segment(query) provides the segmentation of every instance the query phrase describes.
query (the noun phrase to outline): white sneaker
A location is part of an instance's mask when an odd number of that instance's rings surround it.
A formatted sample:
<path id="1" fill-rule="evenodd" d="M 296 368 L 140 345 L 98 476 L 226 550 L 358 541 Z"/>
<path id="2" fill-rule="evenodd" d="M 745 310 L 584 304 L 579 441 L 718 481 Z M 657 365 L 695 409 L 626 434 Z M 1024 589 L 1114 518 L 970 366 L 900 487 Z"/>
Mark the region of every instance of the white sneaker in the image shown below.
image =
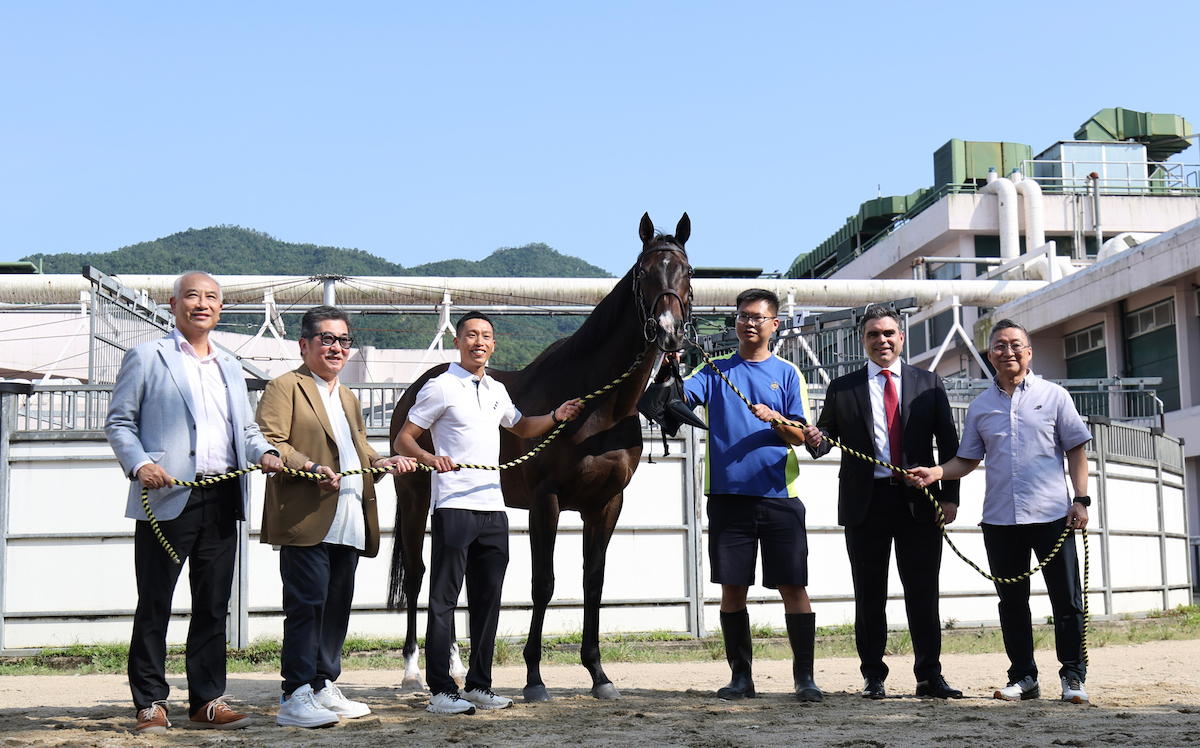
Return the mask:
<path id="1" fill-rule="evenodd" d="M 1085 704 L 1089 703 L 1089 698 L 1083 686 L 1083 682 L 1077 678 L 1073 677 L 1061 677 L 1062 691 L 1061 701 L 1077 704 Z"/>
<path id="2" fill-rule="evenodd" d="M 496 709 L 504 709 L 513 706 L 513 699 L 495 694 L 491 689 L 474 689 L 468 690 L 463 693 L 463 697 L 477 708 L 485 710 Z"/>
<path id="3" fill-rule="evenodd" d="M 290 696 L 281 696 L 279 711 L 276 721 L 279 726 L 293 726 L 311 728 L 330 726 L 339 724 L 339 719 L 337 714 L 318 703 L 316 695 L 308 683 L 295 690 Z"/>
<path id="4" fill-rule="evenodd" d="M 1040 687 L 1037 679 L 1032 676 L 1027 676 L 1018 682 L 1010 683 L 1007 687 L 994 691 L 994 698 L 1011 701 L 1036 699 L 1040 697 Z"/>
<path id="5" fill-rule="evenodd" d="M 470 702 L 465 699 L 456 691 L 451 693 L 435 693 L 431 697 L 426 711 L 436 714 L 462 714 L 473 715 L 477 708 Z"/>
<path id="6" fill-rule="evenodd" d="M 316 692 L 315 696 L 318 703 L 325 708 L 333 712 L 340 717 L 351 719 L 362 717 L 371 713 L 369 706 L 365 703 L 351 700 L 345 696 L 341 690 L 326 678 L 324 688 Z"/>

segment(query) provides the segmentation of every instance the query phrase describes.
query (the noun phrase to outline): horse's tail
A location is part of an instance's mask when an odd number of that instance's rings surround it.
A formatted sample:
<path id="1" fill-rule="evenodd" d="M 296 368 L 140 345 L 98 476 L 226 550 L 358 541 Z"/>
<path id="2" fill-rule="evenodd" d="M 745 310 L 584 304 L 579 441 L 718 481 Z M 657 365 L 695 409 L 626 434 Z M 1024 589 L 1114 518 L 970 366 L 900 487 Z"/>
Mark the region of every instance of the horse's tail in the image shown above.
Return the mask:
<path id="1" fill-rule="evenodd" d="M 405 578 L 404 557 L 404 545 L 403 536 L 400 531 L 402 510 L 401 504 L 397 501 L 393 538 L 393 542 L 386 607 L 389 611 L 400 612 L 405 610 L 407 602 L 404 587 Z"/>

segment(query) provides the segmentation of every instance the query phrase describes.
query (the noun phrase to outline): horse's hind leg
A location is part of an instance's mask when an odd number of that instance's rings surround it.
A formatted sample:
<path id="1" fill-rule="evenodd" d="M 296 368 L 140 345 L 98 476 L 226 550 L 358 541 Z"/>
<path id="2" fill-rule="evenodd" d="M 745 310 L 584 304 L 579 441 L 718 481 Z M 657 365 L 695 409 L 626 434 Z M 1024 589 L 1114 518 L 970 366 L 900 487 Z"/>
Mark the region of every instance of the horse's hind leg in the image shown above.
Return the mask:
<path id="1" fill-rule="evenodd" d="M 593 677 L 592 696 L 601 699 L 620 699 L 620 693 L 606 675 L 602 667 L 599 644 L 600 611 L 602 598 L 607 549 L 623 503 L 623 494 L 618 492 L 600 512 L 584 515 L 583 543 L 584 561 L 584 619 L 580 654 L 582 663 Z"/>
<path id="2" fill-rule="evenodd" d="M 545 613 L 554 593 L 554 551 L 559 518 L 557 495 L 545 496 L 530 509 L 529 516 L 532 570 L 532 586 L 531 595 L 533 603 L 532 616 L 527 641 L 523 653 L 527 668 L 527 683 L 523 691 L 525 701 L 549 701 L 550 696 L 542 680 L 540 669 Z"/>

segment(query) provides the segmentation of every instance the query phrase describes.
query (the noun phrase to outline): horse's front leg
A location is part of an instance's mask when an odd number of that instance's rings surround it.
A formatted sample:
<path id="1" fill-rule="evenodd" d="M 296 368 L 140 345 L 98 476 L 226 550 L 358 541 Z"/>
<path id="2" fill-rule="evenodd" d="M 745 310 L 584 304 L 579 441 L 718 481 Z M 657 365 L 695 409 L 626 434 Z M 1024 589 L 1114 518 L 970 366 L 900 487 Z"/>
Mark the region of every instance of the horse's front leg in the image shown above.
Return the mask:
<path id="1" fill-rule="evenodd" d="M 419 665 L 418 629 L 417 625 L 418 609 L 418 597 L 421 590 L 426 569 L 423 560 L 422 553 L 426 524 L 428 499 L 408 499 L 416 505 L 407 510 L 397 512 L 399 521 L 396 530 L 402 543 L 401 558 L 403 565 L 403 591 L 406 607 L 406 634 L 403 652 L 405 668 L 401 686 L 401 692 L 423 691 L 425 687 Z M 405 496 L 399 496 L 397 501 L 402 501 Z"/>
<path id="2" fill-rule="evenodd" d="M 593 680 L 592 695 L 600 699 L 620 699 L 620 693 L 605 674 L 601 664 L 599 642 L 600 616 L 607 549 L 623 504 L 623 493 L 619 492 L 598 513 L 584 515 L 583 545 L 584 561 L 584 618 L 581 648 L 581 662 L 591 675 Z"/>
<path id="3" fill-rule="evenodd" d="M 527 683 L 523 691 L 525 701 L 549 701 L 550 696 L 542 680 L 540 669 L 545 614 L 553 595 L 555 582 L 554 569 L 554 552 L 560 512 L 557 494 L 546 494 L 536 498 L 530 508 L 529 514 L 532 572 L 531 594 L 533 605 L 532 616 L 526 644 L 523 653 L 527 668 Z"/>

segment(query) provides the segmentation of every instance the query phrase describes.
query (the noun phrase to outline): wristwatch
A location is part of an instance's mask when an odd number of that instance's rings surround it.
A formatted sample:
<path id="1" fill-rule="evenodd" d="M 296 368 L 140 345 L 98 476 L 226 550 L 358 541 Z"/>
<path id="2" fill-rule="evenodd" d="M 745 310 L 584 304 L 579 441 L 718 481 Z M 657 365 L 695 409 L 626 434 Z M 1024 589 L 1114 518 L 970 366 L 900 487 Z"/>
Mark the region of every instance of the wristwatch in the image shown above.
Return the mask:
<path id="1" fill-rule="evenodd" d="M 1085 494 L 1080 496 L 1076 496 L 1073 500 L 1075 503 L 1079 503 L 1086 507 L 1090 507 L 1091 503 L 1091 498 Z"/>

